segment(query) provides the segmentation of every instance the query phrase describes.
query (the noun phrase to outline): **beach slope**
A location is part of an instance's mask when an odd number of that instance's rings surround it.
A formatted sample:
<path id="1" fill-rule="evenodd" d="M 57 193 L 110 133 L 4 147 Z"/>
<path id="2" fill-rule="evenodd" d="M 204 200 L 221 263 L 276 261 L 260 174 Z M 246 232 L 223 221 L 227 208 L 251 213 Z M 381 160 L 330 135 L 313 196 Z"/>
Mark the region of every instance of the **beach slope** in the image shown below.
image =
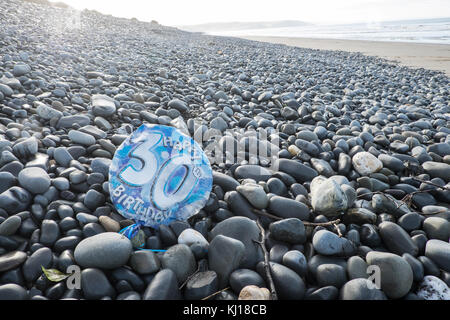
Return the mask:
<path id="1" fill-rule="evenodd" d="M 327 50 L 339 50 L 351 52 L 360 52 L 367 55 L 383 57 L 388 60 L 397 62 L 402 65 L 414 68 L 423 68 L 432 70 L 443 71 L 446 75 L 450 75 L 450 45 L 442 44 L 431 44 L 398 42 L 367 41 L 353 40 L 327 39 L 300 38 L 296 37 L 278 37 L 256 36 L 241 36 L 240 38 L 251 40 L 281 44 L 298 47 Z"/>

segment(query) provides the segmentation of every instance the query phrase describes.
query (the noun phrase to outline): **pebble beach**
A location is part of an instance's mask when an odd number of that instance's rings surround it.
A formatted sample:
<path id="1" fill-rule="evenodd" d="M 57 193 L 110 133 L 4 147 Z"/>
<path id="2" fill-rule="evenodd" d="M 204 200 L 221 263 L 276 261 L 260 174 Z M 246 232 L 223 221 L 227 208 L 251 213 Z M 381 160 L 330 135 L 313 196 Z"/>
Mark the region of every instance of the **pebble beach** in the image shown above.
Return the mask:
<path id="1" fill-rule="evenodd" d="M 190 33 L 162 25 L 50 5 L 42 1 L 2 0 L 0 4 L 0 300 L 204 300 L 275 300 L 450 300 L 450 79 L 444 72 L 411 68 L 376 57 L 353 52 L 320 50 L 233 38 Z M 144 251 L 118 232 L 135 222 L 120 215 L 111 202 L 108 172 L 115 153 L 124 140 L 142 124 L 173 125 L 192 137 L 201 137 L 201 148 L 237 146 L 220 161 L 212 162 L 213 186 L 205 207 L 186 221 L 176 221 L 158 228 L 141 227 Z M 80 271 L 80 287 L 72 288 L 65 280 L 51 281 L 42 269 L 65 272 L 75 265 Z M 250 151 L 252 142 L 260 149 L 272 149 L 272 162 Z M 374 286 L 370 270 L 374 270 L 380 285 Z"/>

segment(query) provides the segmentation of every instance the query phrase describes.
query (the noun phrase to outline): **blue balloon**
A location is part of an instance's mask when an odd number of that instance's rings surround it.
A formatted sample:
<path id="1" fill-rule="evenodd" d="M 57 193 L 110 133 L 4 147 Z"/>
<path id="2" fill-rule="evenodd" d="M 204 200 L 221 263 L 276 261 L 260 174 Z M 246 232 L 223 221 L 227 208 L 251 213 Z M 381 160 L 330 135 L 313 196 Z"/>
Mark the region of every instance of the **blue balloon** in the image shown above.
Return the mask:
<path id="1" fill-rule="evenodd" d="M 166 225 L 175 220 L 186 220 L 203 208 L 208 199 L 212 186 L 212 170 L 208 158 L 198 143 L 175 128 L 167 126 L 143 124 L 121 144 L 116 151 L 109 170 L 109 186 L 111 199 L 119 213 L 126 218 L 133 219 L 136 223 L 155 228 L 162 224 Z"/>

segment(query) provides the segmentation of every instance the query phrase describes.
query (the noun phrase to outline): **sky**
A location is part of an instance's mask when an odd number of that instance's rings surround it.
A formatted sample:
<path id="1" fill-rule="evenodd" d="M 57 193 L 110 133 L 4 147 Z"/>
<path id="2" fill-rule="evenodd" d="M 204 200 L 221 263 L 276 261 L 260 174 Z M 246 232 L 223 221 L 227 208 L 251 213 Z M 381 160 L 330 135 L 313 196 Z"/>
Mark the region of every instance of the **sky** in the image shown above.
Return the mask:
<path id="1" fill-rule="evenodd" d="M 192 25 L 213 22 L 230 22 L 237 21 L 241 22 L 262 21 L 295 20 L 319 24 L 340 24 L 364 22 L 369 23 L 393 20 L 445 17 L 450 17 L 450 0 L 155 0 L 51 0 L 55 1 L 62 1 L 77 9 L 94 9 L 103 13 L 119 17 L 130 18 L 134 17 L 142 21 L 148 21 L 155 20 L 164 25 L 173 26 Z"/>

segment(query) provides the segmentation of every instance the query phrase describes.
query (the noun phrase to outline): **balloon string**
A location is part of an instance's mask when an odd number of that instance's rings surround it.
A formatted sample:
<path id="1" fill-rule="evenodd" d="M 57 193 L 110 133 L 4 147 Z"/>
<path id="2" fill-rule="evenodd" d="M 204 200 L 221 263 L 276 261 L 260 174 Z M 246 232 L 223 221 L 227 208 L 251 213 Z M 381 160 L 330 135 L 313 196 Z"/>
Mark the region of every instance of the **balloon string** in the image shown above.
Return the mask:
<path id="1" fill-rule="evenodd" d="M 140 229 L 144 224 L 142 222 L 138 222 L 136 223 L 125 227 L 119 231 L 119 233 L 124 235 L 129 239 L 131 240 L 132 239 L 136 236 Z M 156 249 L 149 249 L 141 248 L 144 246 L 144 242 L 139 248 L 136 249 L 141 250 L 145 250 L 157 252 L 164 252 L 168 250 Z"/>

